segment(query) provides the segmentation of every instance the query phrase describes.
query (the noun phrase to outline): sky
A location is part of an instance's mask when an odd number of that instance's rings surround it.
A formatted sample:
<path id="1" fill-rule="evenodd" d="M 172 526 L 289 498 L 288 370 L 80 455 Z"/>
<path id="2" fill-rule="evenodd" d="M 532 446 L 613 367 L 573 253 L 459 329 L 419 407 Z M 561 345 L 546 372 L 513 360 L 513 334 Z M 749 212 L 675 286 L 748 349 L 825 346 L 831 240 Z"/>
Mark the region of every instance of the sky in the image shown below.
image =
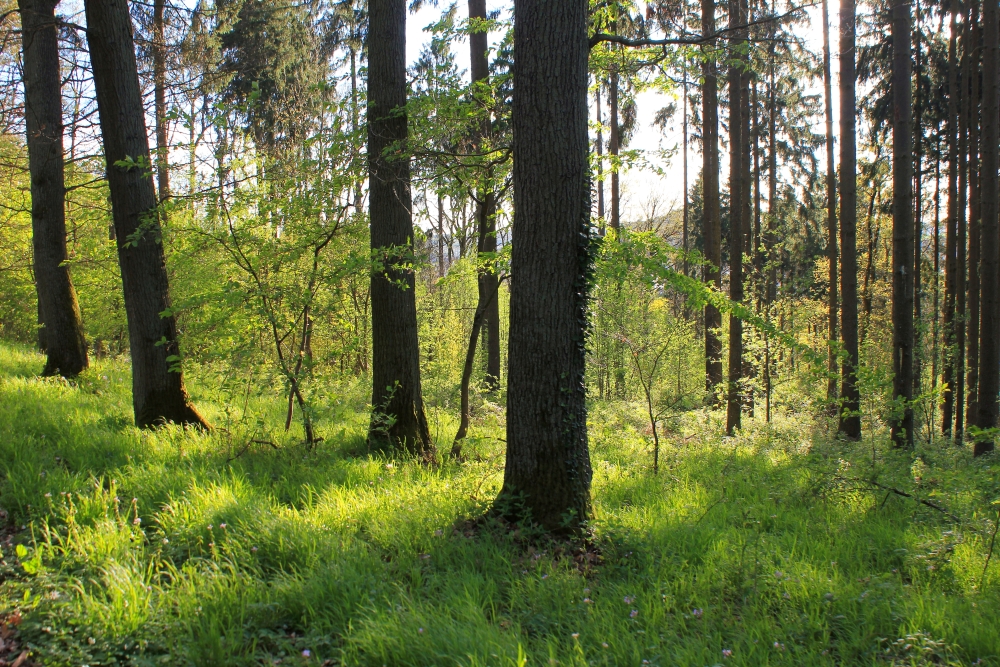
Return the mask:
<path id="1" fill-rule="evenodd" d="M 626 221 L 643 217 L 655 201 L 657 211 L 661 213 L 670 208 L 680 208 L 683 194 L 682 143 L 682 129 L 679 121 L 663 133 L 652 124 L 657 111 L 671 102 L 677 102 L 680 107 L 681 96 L 679 90 L 674 94 L 648 91 L 637 94 L 637 128 L 629 148 L 642 150 L 647 161 L 659 167 L 662 175 L 651 169 L 631 169 L 622 174 L 622 216 Z M 428 6 L 409 16 L 407 26 L 407 59 L 412 64 L 431 37 L 423 29 L 437 20 L 446 4 L 442 3 L 438 8 Z M 819 55 L 822 51 L 822 18 L 820 6 L 807 8 L 808 23 L 799 27 L 801 37 L 810 51 Z M 834 125 L 836 131 L 839 113 L 837 45 L 836 40 L 838 33 L 836 10 L 831 15 L 832 60 Z M 689 179 L 693 182 L 700 168 L 701 152 L 689 147 Z M 455 46 L 458 65 L 468 78 L 468 45 Z M 503 17 L 509 17 L 510 3 L 487 2 L 488 11 L 500 9 Z M 723 149 L 720 168 L 724 181 L 728 172 L 728 159 Z M 814 131 L 821 134 L 825 132 L 823 117 L 816 117 Z M 817 80 L 807 92 L 822 94 L 822 80 Z M 459 3 L 459 18 L 467 18 L 464 3 Z M 825 148 L 820 150 L 820 164 L 825 164 Z M 672 151 L 672 157 L 663 159 L 661 151 Z M 492 35 L 493 44 L 500 35 Z"/>

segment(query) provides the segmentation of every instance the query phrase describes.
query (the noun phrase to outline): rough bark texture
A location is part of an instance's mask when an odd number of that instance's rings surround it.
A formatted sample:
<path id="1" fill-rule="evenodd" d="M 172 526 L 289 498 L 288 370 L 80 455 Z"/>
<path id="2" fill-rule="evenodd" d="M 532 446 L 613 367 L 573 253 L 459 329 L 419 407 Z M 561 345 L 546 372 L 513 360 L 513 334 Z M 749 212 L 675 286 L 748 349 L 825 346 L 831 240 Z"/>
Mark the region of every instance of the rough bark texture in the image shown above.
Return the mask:
<path id="1" fill-rule="evenodd" d="M 411 212 L 410 163 L 403 150 L 408 131 L 405 110 L 407 90 L 405 50 L 406 0 L 372 0 L 369 4 L 368 130 L 369 200 L 372 253 L 381 264 L 371 275 L 373 411 L 369 439 L 374 444 L 399 447 L 415 453 L 430 454 L 433 449 L 422 401 L 415 299 L 415 279 L 413 271 L 399 267 L 412 252 L 413 230 Z"/>
<path id="2" fill-rule="evenodd" d="M 39 341 L 47 357 L 42 375 L 75 376 L 88 367 L 87 350 L 78 303 L 68 267 L 63 264 L 67 259 L 61 82 L 55 3 L 51 0 L 19 0 L 22 27 L 23 75 L 25 90 L 25 114 L 32 206 L 32 234 L 34 269 L 38 299 L 39 322 L 44 326 L 39 332 Z"/>
<path id="3" fill-rule="evenodd" d="M 513 69 L 515 94 L 513 110 L 514 207 L 507 415 L 507 448 L 504 481 L 496 509 L 511 518 L 532 520 L 552 532 L 577 532 L 589 515 L 591 472 L 586 423 L 585 358 L 590 251 L 590 198 L 587 115 L 587 0 L 518 0 L 514 10 L 516 60 Z"/>
<path id="4" fill-rule="evenodd" d="M 721 290 L 721 225 L 719 195 L 718 81 L 716 62 L 710 52 L 703 61 L 702 119 L 703 155 L 703 239 L 707 264 L 704 269 L 704 283 Z M 719 335 L 721 324 L 721 314 L 715 306 L 706 304 L 704 314 L 706 370 L 706 386 L 709 402 L 715 402 L 717 388 L 723 382 L 722 345 Z M 716 28 L 714 0 L 702 0 L 702 34 L 713 34 Z"/>
<path id="5" fill-rule="evenodd" d="M 128 326 L 133 376 L 133 400 L 136 422 L 142 428 L 169 422 L 208 426 L 189 401 L 180 370 L 179 351 L 175 320 L 170 311 L 168 280 L 150 164 L 150 154 L 136 64 L 132 28 L 127 0 L 86 0 L 85 6 L 88 29 L 87 34 L 101 126 Z M 133 166 L 118 166 L 119 162 L 133 160 Z"/>
<path id="6" fill-rule="evenodd" d="M 947 436 L 951 434 L 954 415 L 954 391 L 957 379 L 955 365 L 956 326 L 955 321 L 957 278 L 957 264 L 956 243 L 957 239 L 959 151 L 958 142 L 958 98 L 960 94 L 957 55 L 957 12 L 952 13 L 951 34 L 949 42 L 948 81 L 948 123 L 949 161 L 948 206 L 945 245 L 945 289 L 944 312 L 945 361 L 943 373 L 945 382 L 942 392 L 942 433 Z"/>
<path id="7" fill-rule="evenodd" d="M 978 408 L 977 425 L 983 429 L 996 427 L 998 413 L 997 394 L 1000 389 L 1000 312 L 1000 293 L 998 289 L 998 263 L 1000 252 L 1000 240 L 998 236 L 998 146 L 1000 139 L 998 108 L 1000 101 L 1000 50 L 998 46 L 998 0 L 984 0 L 982 7 L 983 44 L 980 196 L 981 200 L 981 294 L 980 305 L 981 309 Z M 992 440 L 979 440 L 975 446 L 975 454 L 980 455 L 995 448 Z"/>
<path id="8" fill-rule="evenodd" d="M 971 72 L 978 71 L 980 53 L 979 45 L 978 6 L 976 2 L 971 2 L 971 8 L 966 6 L 966 42 L 968 46 L 964 49 L 963 68 L 971 81 L 969 139 L 969 201 L 967 303 L 967 377 L 966 381 L 967 405 L 965 420 L 966 425 L 975 425 L 978 413 L 978 382 L 980 303 L 980 225 L 981 221 L 979 187 L 979 100 L 980 80 L 978 76 L 971 76 Z"/>
<path id="9" fill-rule="evenodd" d="M 834 144 L 831 65 L 828 0 L 823 0 L 822 9 L 824 49 L 823 54 L 826 129 L 827 166 L 827 216 L 829 276 L 828 309 L 828 340 L 830 344 L 828 356 L 828 373 L 827 399 L 833 401 L 837 396 L 837 384 L 836 380 L 838 368 L 836 351 L 834 345 L 838 338 L 838 246 L 837 242 L 836 177 L 834 162 Z"/>
<path id="10" fill-rule="evenodd" d="M 609 80 L 609 99 L 610 123 L 609 152 L 612 166 L 611 177 L 611 201 L 610 226 L 617 232 L 620 228 L 621 223 L 620 216 L 620 177 L 618 159 L 620 152 L 620 126 L 619 115 L 620 111 L 619 92 L 619 73 L 615 64 L 612 69 Z"/>
<path id="11" fill-rule="evenodd" d="M 749 156 L 745 150 L 748 137 L 746 127 L 748 119 L 745 115 L 748 75 L 744 70 L 744 63 L 741 57 L 734 60 L 728 74 L 729 97 L 730 173 L 730 226 L 729 241 L 730 273 L 730 298 L 733 302 L 742 303 L 744 296 L 744 278 L 743 263 L 745 232 L 747 225 L 745 203 L 749 199 L 745 188 L 749 185 L 744 178 L 745 167 L 749 167 Z M 743 363 L 743 333 L 742 320 L 732 313 L 729 318 L 729 352 L 727 402 L 727 433 L 731 435 L 741 427 Z M 729 0 L 729 23 L 731 30 L 746 23 L 745 5 L 739 0 Z M 745 40 L 745 30 L 736 29 L 733 33 L 735 47 L 739 49 Z"/>
<path id="12" fill-rule="evenodd" d="M 912 163 L 911 26 L 910 4 L 898 3 L 892 7 L 892 35 L 893 49 L 892 72 L 893 120 L 893 247 L 892 264 L 893 270 L 892 293 L 893 359 L 893 398 L 902 403 L 891 421 L 891 437 L 896 446 L 912 445 L 914 420 L 912 407 L 914 338 L 913 323 L 914 306 L 913 251 L 914 237 Z"/>
<path id="13" fill-rule="evenodd" d="M 857 440 L 861 435 L 860 398 L 856 377 L 858 365 L 858 299 L 856 239 L 857 214 L 856 100 L 855 79 L 856 0 L 841 0 L 839 48 L 840 54 L 840 241 L 842 255 L 840 276 L 841 292 L 841 336 L 844 354 L 841 371 L 841 415 L 838 427 L 839 434 Z"/>

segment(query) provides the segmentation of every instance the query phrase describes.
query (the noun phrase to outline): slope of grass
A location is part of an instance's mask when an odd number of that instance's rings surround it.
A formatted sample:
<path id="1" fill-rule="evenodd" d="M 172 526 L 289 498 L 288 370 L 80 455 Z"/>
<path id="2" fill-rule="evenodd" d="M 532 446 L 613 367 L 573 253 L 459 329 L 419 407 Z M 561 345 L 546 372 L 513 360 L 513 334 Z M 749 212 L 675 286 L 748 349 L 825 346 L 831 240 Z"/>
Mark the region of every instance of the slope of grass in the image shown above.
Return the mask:
<path id="1" fill-rule="evenodd" d="M 23 349 L 0 347 L 0 501 L 21 548 L 4 552 L 0 605 L 5 612 L 21 611 L 21 637 L 45 665 L 634 665 L 1000 665 L 1000 557 L 983 572 L 997 508 L 999 466 L 993 456 L 976 461 L 961 447 L 925 446 L 916 452 L 893 452 L 877 439 L 853 445 L 829 440 L 822 421 L 784 416 L 770 426 L 754 422 L 740 438 L 721 438 L 717 414 L 691 413 L 670 436 L 656 476 L 638 408 L 625 404 L 594 404 L 591 413 L 595 516 L 593 547 L 586 552 L 497 526 L 468 523 L 484 511 L 502 479 L 502 433 L 496 419 L 481 422 L 468 446 L 470 461 L 433 468 L 364 450 L 365 414 L 344 397 L 340 408 L 323 413 L 319 427 L 326 439 L 311 451 L 283 432 L 283 401 L 248 400 L 236 405 L 195 386 L 199 406 L 224 428 L 207 435 L 172 427 L 149 433 L 132 428 L 127 366 L 103 360 L 76 383 L 33 377 L 41 360 Z M 870 479 L 938 505 L 959 518 L 868 484 Z"/>

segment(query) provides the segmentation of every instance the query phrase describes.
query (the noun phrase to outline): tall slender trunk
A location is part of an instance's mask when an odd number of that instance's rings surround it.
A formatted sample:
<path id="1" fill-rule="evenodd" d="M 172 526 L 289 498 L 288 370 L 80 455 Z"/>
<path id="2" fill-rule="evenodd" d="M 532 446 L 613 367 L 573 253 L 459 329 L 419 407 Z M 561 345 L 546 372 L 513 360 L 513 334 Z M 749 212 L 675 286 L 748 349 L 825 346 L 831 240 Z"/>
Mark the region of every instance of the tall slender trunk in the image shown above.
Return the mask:
<path id="1" fill-rule="evenodd" d="M 967 43 L 963 51 L 963 69 L 971 83 L 968 100 L 970 114 L 969 131 L 969 199 L 967 303 L 967 339 L 968 343 L 966 392 L 968 397 L 965 421 L 966 425 L 974 425 L 978 416 L 978 381 L 979 359 L 981 225 L 979 149 L 980 114 L 979 108 L 980 88 L 980 78 L 971 74 L 979 71 L 980 41 L 978 2 L 974 0 L 966 5 L 964 37 Z"/>
<path id="2" fill-rule="evenodd" d="M 19 0 L 18 5 L 21 16 L 25 119 L 30 178 L 33 260 L 40 323 L 44 326 L 38 332 L 47 357 L 42 375 L 75 376 L 88 367 L 87 349 L 77 297 L 66 262 L 67 257 L 61 80 L 55 0 Z"/>
<path id="3" fill-rule="evenodd" d="M 745 203 L 748 199 L 744 171 L 750 160 L 745 150 L 748 138 L 746 128 L 746 85 L 749 79 L 742 56 L 733 60 L 728 76 L 730 117 L 729 122 L 730 144 L 730 223 L 729 246 L 730 268 L 730 300 L 741 304 L 744 298 L 743 257 L 747 222 L 745 218 Z M 729 318 L 729 362 L 727 404 L 727 433 L 731 435 L 741 427 L 743 366 L 743 339 L 742 320 L 732 313 Z M 747 15 L 745 0 L 729 0 L 729 28 L 734 30 L 734 47 L 739 50 L 746 40 L 745 30 L 737 27 L 745 24 Z"/>
<path id="4" fill-rule="evenodd" d="M 855 64 L 856 60 L 856 0 L 841 0 L 839 48 L 840 54 L 840 191 L 841 303 L 840 324 L 844 355 L 841 370 L 842 383 L 841 390 L 842 404 L 838 432 L 849 439 L 860 439 L 861 433 L 860 397 L 857 385 L 858 354 L 857 269 L 857 188 Z M 869 263 L 873 253 L 869 251 Z"/>
<path id="5" fill-rule="evenodd" d="M 831 64 L 828 0 L 823 0 L 822 7 L 824 49 L 824 81 L 826 128 L 827 168 L 827 217 L 829 276 L 828 309 L 828 343 L 829 341 L 827 400 L 835 400 L 837 396 L 837 379 L 838 367 L 835 343 L 838 339 L 838 292 L 837 288 L 838 274 L 837 220 L 836 201 L 836 174 L 834 164 L 834 143 Z"/>
<path id="6" fill-rule="evenodd" d="M 689 244 L 689 197 L 688 146 L 689 142 L 688 127 L 688 88 L 686 60 L 684 66 L 684 78 L 682 86 L 683 99 L 682 104 L 682 152 L 683 187 L 682 214 L 682 249 L 684 253 L 682 265 L 682 272 L 686 277 L 689 273 L 689 264 L 688 260 Z"/>
<path id="7" fill-rule="evenodd" d="M 911 32 L 913 44 L 915 71 L 914 78 L 915 84 L 913 92 L 913 135 L 912 190 L 913 198 L 911 202 L 914 223 L 913 262 L 913 292 L 914 296 L 913 309 L 914 324 L 913 335 L 913 362 L 911 395 L 915 397 L 921 394 L 921 385 L 923 349 L 922 289 L 922 249 L 923 231 L 922 208 L 922 117 L 923 110 L 922 97 L 922 52 L 920 47 L 921 25 L 920 0 L 915 0 L 915 29 Z"/>
<path id="8" fill-rule="evenodd" d="M 514 48 L 518 55 L 512 70 L 516 94 L 512 108 L 514 208 L 511 300 L 510 313 L 506 467 L 496 510 L 512 519 L 530 519 L 550 531 L 578 533 L 590 514 L 591 469 L 587 437 L 585 372 L 588 299 L 587 278 L 591 259 L 587 92 L 588 41 L 586 0 L 519 0 L 514 6 Z"/>
<path id="9" fill-rule="evenodd" d="M 166 422 L 187 423 L 207 427 L 205 420 L 189 402 L 180 367 L 180 354 L 174 315 L 162 315 L 170 310 L 168 279 L 152 175 L 137 163 L 149 162 L 150 154 L 136 64 L 132 27 L 127 0 L 85 0 L 87 35 L 101 127 L 128 326 L 133 378 L 133 400 L 136 422 L 139 427 L 150 427 Z M 130 158 L 136 161 L 136 166 L 123 164 Z"/>
<path id="10" fill-rule="evenodd" d="M 945 384 L 942 394 L 942 433 L 947 436 L 951 434 L 954 420 L 954 390 L 961 376 L 956 374 L 956 328 L 962 324 L 956 323 L 957 257 L 956 252 L 958 209 L 959 133 L 958 127 L 959 113 L 958 99 L 961 94 L 959 82 L 959 64 L 957 59 L 958 11 L 956 6 L 952 11 L 948 58 L 948 140 L 949 152 L 948 209 L 945 239 L 945 291 L 944 314 L 945 350 L 944 377 Z"/>
<path id="11" fill-rule="evenodd" d="M 914 240 L 912 162 L 911 31 L 910 4 L 900 2 L 893 6 L 891 28 L 893 48 L 892 71 L 893 121 L 893 269 L 892 292 L 893 362 L 893 399 L 899 404 L 891 420 L 891 438 L 896 446 L 912 446 L 914 441 L 914 422 L 912 410 L 914 338 L 913 326 L 914 308 Z"/>
<path id="12" fill-rule="evenodd" d="M 405 46 L 406 42 L 406 0 L 372 0 L 369 4 L 368 130 L 369 200 L 372 252 L 382 263 L 371 274 L 372 342 L 372 418 L 369 433 L 369 441 L 403 448 L 431 458 L 433 450 L 422 399 L 413 270 L 397 268 L 413 250 L 409 158 L 394 147 L 405 143 L 408 137 L 407 118 L 403 110 L 406 104 L 407 86 Z"/>
<path id="13" fill-rule="evenodd" d="M 451 453 L 457 457 L 460 453 L 460 440 L 467 435 L 470 420 L 469 409 L 469 390 L 476 348 L 481 328 L 486 334 L 487 367 L 485 382 L 488 389 L 494 392 L 499 386 L 500 360 L 499 336 L 498 277 L 493 267 L 480 269 L 477 279 L 478 301 L 460 385 L 460 424 Z M 492 169 L 488 169 L 481 177 L 482 181 L 477 191 L 476 214 L 478 226 L 477 251 L 480 257 L 495 254 L 497 247 L 495 218 L 496 198 L 492 184 Z M 470 36 L 470 55 L 472 84 L 487 85 L 489 80 L 488 45 L 486 32 L 472 32 Z M 475 130 L 473 145 L 476 150 L 482 150 L 491 133 L 491 122 L 488 115 Z M 485 0 L 469 0 L 469 19 L 487 19 Z"/>
<path id="14" fill-rule="evenodd" d="M 721 227 L 719 193 L 718 82 L 717 65 L 711 51 L 706 50 L 703 62 L 702 118 L 703 156 L 703 233 L 706 264 L 703 276 L 704 282 L 721 290 Z M 722 345 L 719 336 L 721 325 L 721 312 L 711 304 L 705 306 L 704 318 L 705 328 L 706 384 L 709 401 L 716 402 L 716 392 L 722 381 Z M 702 0 L 702 34 L 712 34 L 716 31 L 715 10 L 715 0 Z"/>
<path id="15" fill-rule="evenodd" d="M 932 337 L 932 358 L 931 381 L 932 396 L 937 392 L 938 380 L 940 345 L 940 307 L 941 303 L 940 280 L 940 258 L 941 254 L 940 239 L 941 220 L 940 215 L 941 146 L 940 137 L 940 125 L 938 125 L 935 155 L 934 221 L 933 234 L 933 302 Z M 936 412 L 931 410 L 931 432 L 930 436 L 933 440 Z"/>
<path id="16" fill-rule="evenodd" d="M 1000 295 L 998 281 L 998 258 L 1000 254 L 1000 240 L 998 236 L 998 146 L 1000 142 L 998 107 L 1000 103 L 1000 61 L 1000 52 L 998 42 L 998 0 L 983 0 L 982 11 L 983 40 L 982 93 L 980 186 L 981 216 L 980 239 L 981 261 L 980 267 L 981 295 L 980 304 L 981 312 L 979 364 L 978 409 L 977 427 L 989 430 L 997 425 L 997 394 L 1000 389 L 1000 324 Z M 974 452 L 978 456 L 994 449 L 993 440 L 980 439 L 975 445 Z"/>
<path id="17" fill-rule="evenodd" d="M 767 318 L 772 316 L 772 305 L 777 296 L 777 274 L 774 250 L 777 240 L 777 124 L 774 31 L 772 23 L 770 30 L 771 41 L 768 52 L 768 81 L 767 94 L 768 116 L 768 212 L 766 248 L 767 275 L 765 289 L 765 298 L 767 305 Z M 771 407 L 773 366 L 769 343 L 765 348 L 764 378 L 766 422 L 771 423 Z M 774 4 L 772 1 L 772 14 Z"/>
<path id="18" fill-rule="evenodd" d="M 965 397 L 965 386 L 963 381 L 965 361 L 965 323 L 967 316 L 966 307 L 967 297 L 966 293 L 967 281 L 966 277 L 968 164 L 967 148 L 968 144 L 968 123 L 969 117 L 968 100 L 959 95 L 959 136 L 958 140 L 959 162 L 958 207 L 956 250 L 955 356 L 956 355 L 953 374 L 955 385 L 955 437 L 958 442 L 962 442 L 964 438 L 963 420 Z M 967 78 L 962 76 L 962 90 L 967 88 Z"/>
<path id="19" fill-rule="evenodd" d="M 616 62 L 612 67 L 609 82 L 610 129 L 609 146 L 609 151 L 611 162 L 611 208 L 610 225 L 616 232 L 620 230 L 621 221 L 620 216 L 620 165 L 619 161 L 620 151 L 620 111 L 619 91 L 620 84 L 618 66 Z"/>
<path id="20" fill-rule="evenodd" d="M 154 111 L 156 143 L 156 161 L 158 196 L 161 203 L 170 198 L 168 150 L 166 90 L 166 49 L 164 12 L 166 0 L 153 0 L 153 37 L 152 44 L 154 91 Z"/>

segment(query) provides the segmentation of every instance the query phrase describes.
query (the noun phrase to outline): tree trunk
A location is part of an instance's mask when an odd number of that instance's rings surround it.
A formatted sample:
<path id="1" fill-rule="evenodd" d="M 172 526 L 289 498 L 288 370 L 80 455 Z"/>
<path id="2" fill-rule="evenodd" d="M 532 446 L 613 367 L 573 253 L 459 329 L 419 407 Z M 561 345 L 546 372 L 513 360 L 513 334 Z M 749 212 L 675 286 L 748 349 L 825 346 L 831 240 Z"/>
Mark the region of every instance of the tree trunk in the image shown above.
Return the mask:
<path id="1" fill-rule="evenodd" d="M 980 331 L 978 413 L 977 426 L 984 430 L 997 426 L 997 394 L 1000 389 L 1000 320 L 1000 295 L 998 281 L 998 257 L 1000 250 L 998 235 L 998 145 L 1000 141 L 998 110 L 1000 55 L 998 51 L 998 11 L 997 0 L 984 0 L 982 16 L 983 35 L 982 98 L 980 186 L 981 212 L 981 271 L 981 318 Z M 977 456 L 993 450 L 993 440 L 980 439 L 975 445 L 974 452 Z"/>
<path id="2" fill-rule="evenodd" d="M 480 331 L 485 330 L 485 345 L 487 354 L 486 385 L 491 392 L 499 388 L 500 358 L 499 338 L 498 277 L 493 266 L 480 269 L 477 279 L 478 300 L 460 386 L 460 425 L 452 447 L 452 456 L 457 457 L 461 454 L 460 442 L 467 434 L 470 420 L 469 394 L 474 358 Z M 492 188 L 492 170 L 488 170 L 477 193 L 476 214 L 478 224 L 477 251 L 481 259 L 484 254 L 494 254 L 497 249 L 495 218 L 496 198 Z M 487 32 L 475 32 L 470 34 L 470 55 L 472 84 L 489 82 Z M 469 18 L 487 19 L 485 0 L 469 0 Z M 488 117 L 477 130 L 472 144 L 479 151 L 491 130 L 491 124 Z"/>
<path id="3" fill-rule="evenodd" d="M 914 319 L 913 336 L 913 363 L 911 396 L 920 396 L 921 390 L 923 348 L 922 291 L 922 248 L 923 232 L 922 209 L 922 115 L 923 111 L 921 78 L 922 54 L 920 47 L 921 21 L 920 0 L 915 0 L 915 29 L 911 31 L 913 45 L 915 69 L 914 78 L 915 85 L 913 93 L 914 120 L 913 129 L 912 194 L 911 207 L 913 211 L 914 231 L 913 254 L 913 315 Z"/>
<path id="4" fill-rule="evenodd" d="M 25 118 L 30 178 L 32 226 L 33 264 L 38 299 L 39 342 L 47 357 L 42 374 L 73 377 L 88 367 L 87 349 L 77 298 L 68 268 L 64 263 L 67 259 L 61 79 L 58 45 L 58 33 L 53 0 L 19 0 L 22 27 L 23 73 L 25 92 Z"/>
<path id="5" fill-rule="evenodd" d="M 861 435 L 860 397 L 857 385 L 858 352 L 857 267 L 857 184 L 855 58 L 856 28 L 856 0 L 841 0 L 839 48 L 840 54 L 840 186 L 841 308 L 840 320 L 843 351 L 841 397 L 842 401 L 838 432 L 849 439 L 858 440 Z"/>
<path id="6" fill-rule="evenodd" d="M 891 29 L 893 48 L 892 73 L 893 121 L 893 245 L 892 316 L 893 338 L 893 399 L 901 403 L 891 420 L 891 438 L 896 446 L 912 446 L 914 441 L 912 408 L 914 339 L 913 323 L 914 311 L 914 240 L 912 162 L 911 38 L 911 17 L 909 4 L 900 3 L 893 5 Z"/>
<path id="7" fill-rule="evenodd" d="M 170 310 L 168 279 L 153 181 L 149 171 L 150 155 L 138 78 L 130 15 L 127 0 L 86 0 L 87 35 L 101 127 L 129 333 L 133 378 L 133 401 L 137 426 L 150 427 L 167 422 L 191 424 L 207 428 L 206 421 L 189 402 L 181 371 L 175 319 Z M 135 165 L 120 164 L 132 159 Z"/>
<path id="8" fill-rule="evenodd" d="M 942 393 L 942 433 L 946 436 L 951 435 L 954 418 L 954 390 L 961 376 L 956 374 L 955 366 L 957 333 L 956 319 L 957 261 L 956 249 L 958 210 L 958 173 L 959 169 L 958 122 L 959 114 L 958 101 L 960 94 L 957 55 L 957 10 L 953 8 L 948 58 L 948 130 L 949 152 L 948 212 L 945 240 L 945 300 L 944 304 L 945 360 L 943 375 L 945 383 Z"/>
<path id="9" fill-rule="evenodd" d="M 590 267 L 590 186 L 588 152 L 587 74 L 588 60 L 587 4 L 586 0 L 520 0 L 514 6 L 515 44 L 513 121 L 514 209 L 509 351 L 506 468 L 496 510 L 510 518 L 532 521 L 553 532 L 580 532 L 589 516 L 591 471 L 587 437 L 585 372 L 588 287 Z"/>
<path id="10" fill-rule="evenodd" d="M 966 425 L 974 425 L 978 416 L 978 381 L 980 306 L 981 211 L 979 191 L 979 131 L 980 125 L 979 104 L 980 78 L 971 74 L 978 71 L 980 51 L 978 47 L 980 38 L 978 4 L 974 0 L 966 6 L 965 35 L 966 46 L 963 50 L 963 69 L 971 83 L 971 91 L 962 91 L 969 94 L 968 105 L 970 114 L 969 129 L 969 161 L 968 165 L 969 199 L 967 303 L 967 340 L 968 344 L 966 392 L 968 397 L 965 418 Z"/>
<path id="11" fill-rule="evenodd" d="M 832 401 L 837 398 L 837 375 L 838 369 L 835 343 L 838 339 L 838 292 L 837 288 L 838 268 L 836 193 L 836 174 L 834 164 L 834 149 L 832 87 L 828 0 L 823 0 L 822 7 L 824 49 L 824 82 L 826 125 L 827 171 L 827 215 L 829 278 L 828 309 L 828 338 L 829 342 L 827 400 Z"/>
<path id="12" fill-rule="evenodd" d="M 164 14 L 166 0 L 154 0 L 153 11 L 153 42 L 152 46 L 154 90 L 154 107 L 156 143 L 156 164 L 159 201 L 163 202 L 170 198 L 169 169 L 168 152 L 166 90 L 166 50 Z"/>
<path id="13" fill-rule="evenodd" d="M 599 234 L 603 237 L 605 229 L 605 194 L 603 177 L 604 159 L 603 118 L 601 100 L 601 81 L 597 77 L 595 95 L 597 122 L 597 136 L 596 143 L 598 184 L 597 182 L 598 202 Z"/>
<path id="14" fill-rule="evenodd" d="M 609 151 L 611 162 L 611 209 L 610 224 L 611 228 L 618 232 L 621 224 L 620 215 L 620 165 L 618 161 L 620 150 L 620 129 L 619 114 L 620 110 L 619 97 L 619 75 L 617 64 L 613 64 L 610 76 L 609 90 L 610 124 Z"/>
<path id="15" fill-rule="evenodd" d="M 373 0 L 369 3 L 368 131 L 369 199 L 372 253 L 383 265 L 373 269 L 371 277 L 372 337 L 372 418 L 369 430 L 369 442 L 381 446 L 388 445 L 430 457 L 434 455 L 422 399 L 415 299 L 415 277 L 412 270 L 399 267 L 413 251 L 413 228 L 411 214 L 410 159 L 399 147 L 407 141 L 408 131 L 405 110 L 407 91 L 406 56 L 406 0 Z"/>
<path id="16" fill-rule="evenodd" d="M 721 227 L 719 193 L 718 118 L 718 82 L 717 67 L 712 50 L 714 46 L 705 50 L 703 64 L 703 89 L 702 93 L 703 113 L 703 239 L 707 264 L 704 268 L 704 283 L 721 290 Z M 721 314 L 715 306 L 706 304 L 704 313 L 705 329 L 706 385 L 709 401 L 715 404 L 717 390 L 722 381 L 722 345 L 718 334 L 721 327 Z M 712 34 L 716 31 L 715 0 L 702 0 L 702 34 Z"/>
<path id="17" fill-rule="evenodd" d="M 749 201 L 744 174 L 745 168 L 749 166 L 749 156 L 745 150 L 747 142 L 746 87 L 748 79 L 743 58 L 734 59 L 729 71 L 730 191 L 730 225 L 729 246 L 730 268 L 730 300 L 736 303 L 742 303 L 744 296 L 743 260 L 745 235 L 747 226 L 745 202 Z M 743 339 L 742 320 L 732 313 L 729 318 L 729 355 L 727 401 L 727 432 L 730 436 L 741 427 L 742 405 L 743 355 Z M 737 28 L 746 23 L 747 13 L 744 3 L 740 0 L 729 0 L 729 26 L 733 31 L 734 45 L 738 51 L 746 39 L 745 29 Z"/>

